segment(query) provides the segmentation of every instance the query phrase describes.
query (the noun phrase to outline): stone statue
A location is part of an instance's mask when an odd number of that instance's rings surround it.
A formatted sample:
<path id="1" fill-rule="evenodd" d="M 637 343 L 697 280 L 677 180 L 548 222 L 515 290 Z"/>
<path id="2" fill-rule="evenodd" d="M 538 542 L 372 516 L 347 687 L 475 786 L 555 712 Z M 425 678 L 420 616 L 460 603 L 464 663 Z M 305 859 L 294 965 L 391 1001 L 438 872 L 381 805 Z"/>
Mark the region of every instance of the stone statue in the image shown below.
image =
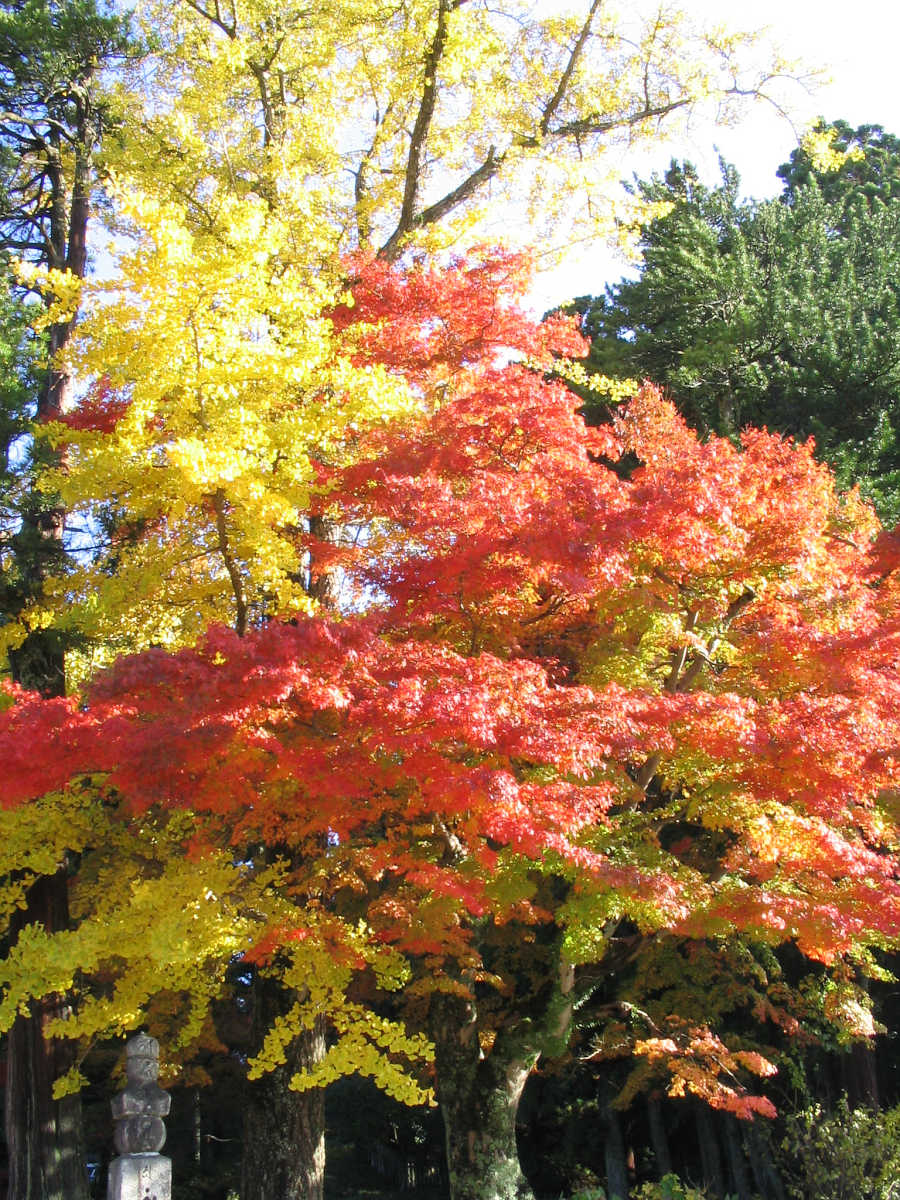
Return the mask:
<path id="1" fill-rule="evenodd" d="M 112 1100 L 112 1111 L 115 1122 L 115 1144 L 120 1156 L 111 1162 L 107 1200 L 171 1200 L 171 1161 L 158 1154 L 165 1142 L 166 1133 L 163 1119 L 170 1110 L 170 1096 L 158 1085 L 159 1061 L 159 1043 L 147 1034 L 139 1034 L 129 1040 L 126 1046 L 126 1088 Z"/>

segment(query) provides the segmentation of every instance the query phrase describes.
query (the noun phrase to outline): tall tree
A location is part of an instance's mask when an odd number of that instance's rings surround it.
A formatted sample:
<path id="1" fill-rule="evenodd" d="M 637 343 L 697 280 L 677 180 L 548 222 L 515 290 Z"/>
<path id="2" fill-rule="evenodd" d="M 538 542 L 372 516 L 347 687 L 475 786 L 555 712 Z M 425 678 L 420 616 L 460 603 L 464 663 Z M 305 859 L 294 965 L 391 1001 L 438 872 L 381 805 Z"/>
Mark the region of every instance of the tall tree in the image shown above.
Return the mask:
<path id="1" fill-rule="evenodd" d="M 0 17 L 0 241 L 5 258 L 11 255 L 77 280 L 86 274 L 94 156 L 105 120 L 98 96 L 98 73 L 124 46 L 123 19 L 91 2 L 59 3 L 54 0 L 25 0 L 4 5 Z M 48 997 L 29 1015 L 23 1012 L 9 1032 L 7 1044 L 6 1130 L 10 1166 L 9 1195 L 19 1200 L 69 1196 L 76 1199 L 87 1196 L 77 1096 L 54 1100 L 52 1085 L 71 1066 L 71 1047 L 45 1037 L 45 1026 L 65 1009 L 65 999 Z M 56 497 L 32 486 L 20 493 L 19 525 L 4 554 L 4 616 L 7 622 L 41 595 L 48 574 L 59 572 L 63 555 L 64 513 Z M 30 399 L 31 416 L 41 422 L 58 418 L 71 403 L 72 379 L 62 357 L 71 333 L 75 309 L 49 314 L 46 348 L 48 362 Z M 14 677 L 48 695 L 60 695 L 66 690 L 63 645 L 55 630 L 34 630 L 9 656 Z M 35 881 L 22 908 L 14 913 L 9 930 L 12 940 L 36 922 L 49 929 L 65 928 L 69 920 L 67 894 L 68 858 L 64 855 L 54 870 Z M 43 451 L 32 446 L 32 457 L 38 461 Z"/>
<path id="2" fill-rule="evenodd" d="M 23 505 L 23 493 L 30 486 L 26 449 L 34 407 L 34 398 L 41 386 L 39 365 L 43 350 L 42 339 L 31 328 L 32 313 L 16 294 L 12 278 L 7 273 L 0 284 L 0 369 L 3 373 L 0 388 L 0 578 L 4 591 L 0 599 L 0 610 L 5 617 L 13 611 L 20 600 L 17 592 L 14 556 Z M 10 588 L 13 594 L 6 595 L 5 588 Z"/>
<path id="3" fill-rule="evenodd" d="M 374 964 L 373 946 L 390 946 L 408 961 L 410 1015 L 431 1028 L 454 1200 L 528 1198 L 516 1151 L 514 1118 L 524 1080 L 539 1057 L 566 1044 L 576 1002 L 644 945 L 744 939 L 792 946 L 833 973 L 835 1021 L 863 1021 L 848 969 L 900 935 L 900 867 L 885 789 L 894 775 L 898 734 L 897 543 L 855 497 L 842 497 L 807 448 L 749 431 L 740 450 L 722 438 L 701 442 L 657 394 L 645 390 L 611 428 L 586 428 L 567 389 L 548 380 L 552 352 L 576 350 L 576 331 L 559 319 L 540 327 L 498 300 L 492 281 L 503 259 L 491 269 L 465 262 L 447 275 L 357 262 L 353 304 L 333 313 L 336 328 L 355 331 L 358 359 L 403 375 L 424 400 L 420 414 L 367 431 L 355 463 L 331 470 L 323 509 L 368 529 L 355 547 L 325 546 L 359 584 L 359 607 L 339 620 L 311 617 L 210 633 L 194 648 L 127 657 L 87 691 L 88 704 L 15 695 L 0 729 L 8 775 L 6 801 L 19 817 L 88 793 L 135 825 L 166 821 L 199 866 L 193 880 L 173 869 L 179 927 L 192 886 L 205 922 L 242 892 L 254 913 L 253 957 L 287 982 L 292 999 L 266 1037 L 258 1069 L 284 1062 L 285 1051 L 316 1016 L 336 966 Z M 751 1046 L 674 1011 L 633 1047 L 672 1083 L 736 1112 L 771 1111 L 748 1085 L 771 1068 Z M 122 950 L 133 916 L 119 907 L 120 932 L 88 920 L 77 934 L 36 935 L 8 958 L 6 1011 L 80 965 L 111 967 L 121 986 L 73 1015 L 73 1026 L 122 1013 L 136 995 Z M 290 1082 L 299 1089 L 326 1082 L 350 1060 L 365 1072 L 403 1046 L 396 1032 L 355 1013 L 337 985 L 333 1013 L 342 1039 Z M 57 730 L 40 762 L 22 752 L 26 730 Z M 262 840 L 282 853 L 265 870 L 245 853 Z M 204 855 L 225 874 L 205 878 Z"/>
<path id="4" fill-rule="evenodd" d="M 303 544 L 307 529 L 328 532 L 330 517 L 312 512 L 313 461 L 329 469 L 351 457 L 360 428 L 377 412 L 409 401 L 376 369 L 361 381 L 345 357 L 337 364 L 318 316 L 333 306 L 343 282 L 339 251 L 365 245 L 394 260 L 410 247 L 448 245 L 529 186 L 536 208 L 555 221 L 570 210 L 574 184 L 589 180 L 594 201 L 605 194 L 614 149 L 648 140 L 710 99 L 726 110 L 773 81 L 780 67 L 744 70 L 742 53 L 750 38 L 705 33 L 674 12 L 647 22 L 617 23 L 598 2 L 573 15 L 539 17 L 521 3 L 496 6 L 420 1 L 398 7 L 369 0 L 316 9 L 261 3 L 159 5 L 146 11 L 156 53 L 152 103 L 136 87 L 128 114 L 128 136 L 107 151 L 110 168 L 122 182 L 117 216 L 134 240 L 124 258 L 117 303 L 103 303 L 69 360 L 106 375 L 109 406 L 127 405 L 119 460 L 90 443 L 88 428 L 63 482 L 71 505 L 94 506 L 91 527 L 106 538 L 92 574 L 76 569 L 6 627 L 4 638 L 12 650 L 33 628 L 66 627 L 100 639 L 110 654 L 151 641 L 191 641 L 207 621 L 227 615 L 239 629 L 334 595 L 326 538 Z M 248 1144 L 249 1178 L 263 1188 L 274 1147 L 256 1138 Z M 594 233 L 612 228 L 612 214 L 586 202 L 577 218 Z M 272 1128 L 265 1116 L 253 1129 Z"/>
<path id="5" fill-rule="evenodd" d="M 812 129 L 812 145 L 808 139 L 798 147 L 776 173 L 784 185 L 783 196 L 789 203 L 806 186 L 814 182 L 829 203 L 854 195 L 861 195 L 868 200 L 879 199 L 887 203 L 900 199 L 900 139 L 884 130 L 880 125 L 863 125 L 854 129 L 847 122 L 840 120 L 828 123 L 820 119 Z M 817 159 L 814 150 L 817 142 L 828 150 L 823 161 Z"/>
<path id="6" fill-rule="evenodd" d="M 565 216 L 602 233 L 611 230 L 616 215 L 603 197 L 616 178 L 614 151 L 653 140 L 707 103 L 726 116 L 748 96 L 777 88 L 782 64 L 768 50 L 751 66 L 750 35 L 705 30 L 675 9 L 649 18 L 621 17 L 594 0 L 548 18 L 519 0 L 493 5 L 445 0 L 413 0 L 400 6 L 362 0 L 321 11 L 290 4 L 273 13 L 267 2 L 193 3 L 152 8 L 147 19 L 161 47 L 155 84 L 178 98 L 178 111 L 156 110 L 138 123 L 130 160 L 134 169 L 145 169 L 159 195 L 171 188 L 192 201 L 194 218 L 202 223 L 218 190 L 261 195 L 285 219 L 293 220 L 301 244 L 348 248 L 355 244 L 395 258 L 410 241 L 448 244 L 474 222 L 530 199 L 538 216 L 559 223 Z"/>

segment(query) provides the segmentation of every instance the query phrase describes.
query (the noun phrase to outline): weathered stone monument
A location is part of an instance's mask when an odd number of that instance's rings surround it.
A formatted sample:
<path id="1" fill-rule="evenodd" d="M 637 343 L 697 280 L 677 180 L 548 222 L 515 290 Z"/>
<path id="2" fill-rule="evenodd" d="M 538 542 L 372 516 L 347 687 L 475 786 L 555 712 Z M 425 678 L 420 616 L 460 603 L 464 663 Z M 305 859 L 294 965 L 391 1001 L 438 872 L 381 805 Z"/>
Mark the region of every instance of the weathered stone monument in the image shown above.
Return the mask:
<path id="1" fill-rule="evenodd" d="M 166 1131 L 162 1118 L 168 1114 L 171 1101 L 169 1095 L 158 1085 L 159 1063 L 159 1042 L 145 1034 L 138 1034 L 126 1043 L 126 1088 L 112 1100 L 112 1111 L 115 1124 L 115 1145 L 120 1157 L 113 1159 L 110 1165 L 107 1200 L 171 1200 L 171 1160 L 159 1153 L 165 1143 Z"/>

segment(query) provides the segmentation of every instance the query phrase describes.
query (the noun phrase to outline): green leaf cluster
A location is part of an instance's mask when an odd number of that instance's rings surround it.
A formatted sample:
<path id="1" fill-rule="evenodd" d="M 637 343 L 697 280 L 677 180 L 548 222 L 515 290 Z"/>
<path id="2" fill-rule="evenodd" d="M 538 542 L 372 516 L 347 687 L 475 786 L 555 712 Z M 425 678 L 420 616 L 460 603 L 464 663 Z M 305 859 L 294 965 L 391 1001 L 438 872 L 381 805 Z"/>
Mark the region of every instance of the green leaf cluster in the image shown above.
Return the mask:
<path id="1" fill-rule="evenodd" d="M 900 200 L 894 193 L 900 171 L 895 139 L 872 133 L 855 139 L 840 122 L 833 141 L 837 152 L 854 152 L 836 170 L 817 173 L 799 150 L 785 169 L 785 196 L 764 202 L 741 199 L 738 172 L 723 162 L 721 184 L 707 188 L 689 163 L 672 163 L 667 173 L 633 185 L 646 201 L 669 204 L 669 211 L 643 227 L 643 259 L 639 277 L 608 287 L 603 296 L 576 301 L 592 344 L 591 365 L 604 374 L 650 379 L 665 386 L 689 422 L 704 431 L 735 436 L 747 425 L 764 426 L 801 440 L 814 437 L 819 454 L 834 467 L 843 488 L 858 483 L 889 525 L 900 517 L 900 349 L 898 345 L 900 278 Z"/>
<path id="2" fill-rule="evenodd" d="M 881 1113 L 862 1108 L 851 1110 L 845 1097 L 841 1099 L 830 1114 L 817 1105 L 789 1119 L 782 1147 L 782 1167 L 790 1196 L 796 1200 L 886 1200 L 896 1195 L 900 1177 L 900 1107 Z"/>

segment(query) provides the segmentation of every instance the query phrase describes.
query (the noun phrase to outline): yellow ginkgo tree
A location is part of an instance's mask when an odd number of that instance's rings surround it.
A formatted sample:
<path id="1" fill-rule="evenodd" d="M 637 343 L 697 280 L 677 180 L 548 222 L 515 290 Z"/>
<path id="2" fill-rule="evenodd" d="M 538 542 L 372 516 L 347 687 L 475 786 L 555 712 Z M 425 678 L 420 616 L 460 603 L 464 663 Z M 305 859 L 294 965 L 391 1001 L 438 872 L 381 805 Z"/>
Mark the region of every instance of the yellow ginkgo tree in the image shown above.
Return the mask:
<path id="1" fill-rule="evenodd" d="M 519 0 L 403 0 L 348 0 L 328 7 L 258 0 L 186 0 L 174 8 L 149 1 L 143 18 L 160 47 L 154 77 L 155 101 L 151 112 L 144 106 L 124 157 L 187 198 L 200 222 L 211 187 L 258 195 L 291 217 L 305 243 L 312 209 L 317 233 L 326 227 L 335 247 L 364 246 L 393 257 L 413 242 L 447 246 L 475 227 L 510 233 L 510 207 L 519 217 L 524 242 L 552 228 L 558 246 L 575 232 L 606 235 L 623 227 L 623 155 L 657 143 L 704 110 L 719 123 L 735 120 L 748 96 L 783 102 L 788 65 L 755 34 L 703 27 L 676 6 L 639 7 L 596 0 L 560 6 Z"/>
<path id="2" fill-rule="evenodd" d="M 327 275 L 290 260 L 285 224 L 259 199 L 221 198 L 213 229 L 191 229 L 182 207 L 143 196 L 123 198 L 120 209 L 140 226 L 140 241 L 121 258 L 119 276 L 87 288 L 73 358 L 81 378 L 94 380 L 78 408 L 47 431 L 64 453 L 60 468 L 46 474 L 43 485 L 61 495 L 82 542 L 65 575 L 48 582 L 40 599 L 2 629 L 7 646 L 48 622 L 72 632 L 105 656 L 151 644 L 176 645 L 195 639 L 212 620 L 231 624 L 240 632 L 263 617 L 309 609 L 314 571 L 300 544 L 323 464 L 336 465 L 352 453 L 355 434 L 368 423 L 394 417 L 417 402 L 406 385 L 376 365 L 355 366 L 347 348 L 338 347 L 328 314 L 345 290 L 337 269 Z"/>

